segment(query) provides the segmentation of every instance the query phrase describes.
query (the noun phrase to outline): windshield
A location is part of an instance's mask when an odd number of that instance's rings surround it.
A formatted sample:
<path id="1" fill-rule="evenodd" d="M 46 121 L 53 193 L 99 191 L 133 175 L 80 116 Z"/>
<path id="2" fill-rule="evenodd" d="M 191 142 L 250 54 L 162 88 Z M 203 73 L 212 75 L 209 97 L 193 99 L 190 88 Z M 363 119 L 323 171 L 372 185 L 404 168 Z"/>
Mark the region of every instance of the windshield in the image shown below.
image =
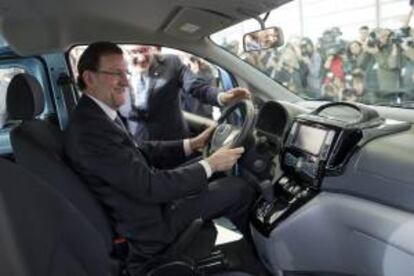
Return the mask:
<path id="1" fill-rule="evenodd" d="M 266 27 L 276 26 L 282 29 L 285 43 L 280 47 L 257 51 L 253 35 L 245 40 L 246 46 L 254 51 L 244 52 L 243 37 L 246 33 L 258 30 L 260 26 L 258 20 L 250 19 L 212 35 L 211 39 L 219 45 L 255 67 L 277 82 L 283 85 L 292 92 L 305 99 L 360 102 L 369 104 L 388 105 L 410 108 L 414 108 L 414 31 L 409 27 L 412 11 L 408 0 L 347 0 L 295 0 L 271 11 L 266 21 Z"/>

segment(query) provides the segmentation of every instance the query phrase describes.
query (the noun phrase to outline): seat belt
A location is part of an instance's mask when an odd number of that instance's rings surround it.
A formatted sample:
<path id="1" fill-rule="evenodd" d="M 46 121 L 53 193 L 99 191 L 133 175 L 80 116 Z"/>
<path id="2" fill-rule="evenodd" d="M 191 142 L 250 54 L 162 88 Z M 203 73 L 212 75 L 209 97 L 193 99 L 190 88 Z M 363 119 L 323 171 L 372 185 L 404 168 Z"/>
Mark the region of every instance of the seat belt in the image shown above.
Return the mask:
<path id="1" fill-rule="evenodd" d="M 58 78 L 57 83 L 61 91 L 61 95 L 63 96 L 64 102 L 67 110 L 68 116 L 72 113 L 76 106 L 77 101 L 76 90 L 74 83 L 71 77 L 65 73 L 61 73 Z"/>

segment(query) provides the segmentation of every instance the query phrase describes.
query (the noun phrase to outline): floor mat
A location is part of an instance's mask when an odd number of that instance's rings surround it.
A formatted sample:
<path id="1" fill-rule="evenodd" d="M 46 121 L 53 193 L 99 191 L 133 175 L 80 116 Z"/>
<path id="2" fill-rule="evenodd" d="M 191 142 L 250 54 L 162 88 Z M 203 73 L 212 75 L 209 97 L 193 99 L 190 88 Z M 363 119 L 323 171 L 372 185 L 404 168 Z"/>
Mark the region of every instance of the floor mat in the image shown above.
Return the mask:
<path id="1" fill-rule="evenodd" d="M 255 253 L 254 249 L 243 239 L 237 241 L 220 245 L 215 248 L 222 250 L 229 262 L 230 269 L 235 270 L 239 270 L 244 271 L 256 276 L 270 276 L 270 275 L 261 263 Z"/>

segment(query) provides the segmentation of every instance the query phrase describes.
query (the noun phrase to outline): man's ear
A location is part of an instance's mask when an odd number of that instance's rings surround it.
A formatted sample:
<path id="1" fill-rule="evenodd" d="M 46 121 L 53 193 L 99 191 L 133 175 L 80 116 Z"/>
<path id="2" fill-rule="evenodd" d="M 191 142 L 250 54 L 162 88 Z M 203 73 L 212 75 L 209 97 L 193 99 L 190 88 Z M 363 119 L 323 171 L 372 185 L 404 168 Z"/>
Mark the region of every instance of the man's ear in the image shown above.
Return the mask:
<path id="1" fill-rule="evenodd" d="M 85 82 L 86 87 L 93 87 L 95 84 L 95 77 L 93 73 L 94 72 L 88 71 L 90 70 L 85 70 L 82 74 L 83 81 Z"/>

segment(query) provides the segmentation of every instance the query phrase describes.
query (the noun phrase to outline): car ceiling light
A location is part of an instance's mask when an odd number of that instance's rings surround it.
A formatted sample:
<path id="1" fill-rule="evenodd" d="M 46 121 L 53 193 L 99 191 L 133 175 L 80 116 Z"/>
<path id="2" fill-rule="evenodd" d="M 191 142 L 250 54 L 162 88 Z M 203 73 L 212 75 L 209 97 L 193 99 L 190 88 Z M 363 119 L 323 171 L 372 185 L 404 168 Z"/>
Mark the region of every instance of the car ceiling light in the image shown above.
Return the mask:
<path id="1" fill-rule="evenodd" d="M 190 23 L 186 23 L 182 25 L 179 29 L 184 32 L 191 34 L 192 34 L 196 32 L 200 29 L 200 26 L 195 25 Z"/>

